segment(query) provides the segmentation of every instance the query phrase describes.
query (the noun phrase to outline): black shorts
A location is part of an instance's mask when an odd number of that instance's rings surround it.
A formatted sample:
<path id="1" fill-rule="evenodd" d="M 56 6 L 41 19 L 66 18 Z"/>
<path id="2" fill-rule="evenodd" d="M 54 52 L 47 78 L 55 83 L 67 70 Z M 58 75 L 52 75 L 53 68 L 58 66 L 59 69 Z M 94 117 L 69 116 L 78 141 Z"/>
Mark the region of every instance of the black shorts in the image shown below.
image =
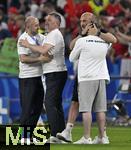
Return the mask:
<path id="1" fill-rule="evenodd" d="M 78 80 L 76 76 L 74 86 L 73 90 L 72 101 L 78 102 Z"/>

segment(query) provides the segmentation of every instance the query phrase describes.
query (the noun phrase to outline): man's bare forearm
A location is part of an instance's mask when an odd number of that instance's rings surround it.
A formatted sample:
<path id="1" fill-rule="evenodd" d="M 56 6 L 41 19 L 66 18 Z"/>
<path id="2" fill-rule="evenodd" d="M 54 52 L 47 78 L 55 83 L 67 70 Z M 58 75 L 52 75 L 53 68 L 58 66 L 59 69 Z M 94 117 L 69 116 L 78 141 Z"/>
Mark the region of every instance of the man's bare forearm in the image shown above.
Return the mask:
<path id="1" fill-rule="evenodd" d="M 40 62 L 39 57 L 33 57 L 26 55 L 20 55 L 20 60 L 22 63 L 26 63 L 31 64 L 32 63 L 36 63 Z"/>
<path id="2" fill-rule="evenodd" d="M 131 42 L 131 36 L 129 36 L 120 32 L 119 33 L 120 37 L 127 41 L 127 42 Z"/>
<path id="3" fill-rule="evenodd" d="M 100 33 L 99 37 L 108 43 L 116 43 L 117 42 L 117 38 L 112 34 L 110 33 L 106 33 L 100 32 Z"/>
<path id="4" fill-rule="evenodd" d="M 46 48 L 45 50 L 43 46 L 39 46 L 30 44 L 29 43 L 28 48 L 35 52 L 40 52 L 38 53 L 44 54 L 48 52 L 48 50 Z"/>
<path id="5" fill-rule="evenodd" d="M 36 63 L 46 63 L 51 61 L 53 57 L 48 56 L 46 55 L 47 56 L 41 55 L 37 57 L 34 57 L 26 55 L 20 55 L 20 61 L 23 63 L 31 64 Z"/>

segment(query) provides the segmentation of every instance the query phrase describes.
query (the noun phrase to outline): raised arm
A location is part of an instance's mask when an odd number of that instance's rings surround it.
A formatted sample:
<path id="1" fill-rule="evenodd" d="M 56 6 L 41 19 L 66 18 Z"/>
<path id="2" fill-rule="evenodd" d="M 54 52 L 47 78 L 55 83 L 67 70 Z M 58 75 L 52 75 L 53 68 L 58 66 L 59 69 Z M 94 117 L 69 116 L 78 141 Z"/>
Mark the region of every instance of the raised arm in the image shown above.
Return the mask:
<path id="1" fill-rule="evenodd" d="M 97 35 L 99 33 L 100 34 L 99 37 L 108 43 L 116 43 L 117 42 L 117 38 L 111 33 L 107 32 L 108 33 L 98 32 Z"/>
<path id="2" fill-rule="evenodd" d="M 116 43 L 117 42 L 117 38 L 111 33 L 108 32 L 106 33 L 101 30 L 97 28 L 95 24 L 88 24 L 86 28 L 85 27 L 85 31 L 83 31 L 84 33 L 83 34 L 87 33 L 87 35 L 93 35 L 98 36 L 102 39 L 108 43 Z"/>
<path id="3" fill-rule="evenodd" d="M 121 36 L 119 37 L 124 39 L 122 40 L 124 40 L 128 43 L 129 42 L 131 42 L 131 35 L 128 35 L 124 34 L 118 30 L 117 32 L 116 32 L 118 36 Z"/>

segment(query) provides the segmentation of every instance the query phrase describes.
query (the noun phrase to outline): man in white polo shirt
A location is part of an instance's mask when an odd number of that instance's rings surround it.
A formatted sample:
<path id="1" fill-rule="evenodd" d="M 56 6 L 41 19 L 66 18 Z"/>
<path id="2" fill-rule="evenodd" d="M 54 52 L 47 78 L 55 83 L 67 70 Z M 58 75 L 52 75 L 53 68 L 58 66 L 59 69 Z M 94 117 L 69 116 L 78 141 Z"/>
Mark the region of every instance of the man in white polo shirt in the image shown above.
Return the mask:
<path id="1" fill-rule="evenodd" d="M 109 142 L 108 137 L 104 135 L 105 121 L 105 112 L 107 108 L 106 107 L 106 95 L 105 82 L 109 80 L 109 76 L 106 61 L 106 56 L 107 52 L 110 47 L 111 44 L 108 43 L 103 40 L 98 36 L 103 33 L 96 31 L 92 28 L 89 26 L 95 26 L 95 25 L 91 23 L 94 21 L 94 15 L 90 13 L 84 13 L 81 17 L 81 26 L 85 26 L 85 23 L 87 26 L 85 35 L 88 35 L 77 40 L 72 52 L 71 51 L 70 57 L 70 61 L 74 62 L 79 59 L 78 66 L 78 72 L 79 94 L 79 110 L 82 114 L 84 127 L 84 135 L 81 139 L 74 143 L 79 144 L 93 144 L 91 143 L 98 144 L 98 143 L 105 144 L 109 144 Z M 99 130 L 99 134 L 93 141 L 93 143 L 91 137 L 90 136 L 92 117 L 91 115 L 92 109 L 96 112 L 97 116 L 98 126 Z M 90 35 L 92 29 L 97 33 L 95 34 Z"/>
<path id="2" fill-rule="evenodd" d="M 47 114 L 49 124 L 51 128 L 51 140 L 52 142 L 54 138 L 54 143 L 56 138 L 55 137 L 57 132 L 61 132 L 64 130 L 65 126 L 63 109 L 62 104 L 62 93 L 67 77 L 67 69 L 66 69 L 64 53 L 65 46 L 63 37 L 59 29 L 60 24 L 61 20 L 59 15 L 58 14 L 54 12 L 55 13 L 50 13 L 46 18 L 46 28 L 48 31 L 48 33 L 43 44 L 43 46 L 39 46 L 30 44 L 27 40 L 21 40 L 20 43 L 21 45 L 31 49 L 31 50 L 35 52 L 39 52 L 42 54 L 48 53 L 51 55 L 53 55 L 53 58 L 49 63 L 43 64 L 43 74 L 45 75 L 46 89 L 45 102 L 45 106 Z"/>
<path id="3" fill-rule="evenodd" d="M 22 111 L 20 119 L 20 124 L 23 125 L 36 126 L 37 122 L 41 112 L 43 105 L 44 92 L 41 78 L 42 74 L 42 64 L 43 62 L 51 60 L 51 59 L 43 55 L 40 55 L 40 53 L 31 51 L 31 49 L 23 47 L 19 45 L 19 41 L 22 39 L 27 39 L 29 43 L 34 44 L 32 45 L 38 44 L 36 45 L 42 44 L 43 41 L 45 37 L 41 34 L 38 34 L 39 24 L 39 23 L 38 19 L 32 16 L 30 16 L 26 18 L 25 23 L 25 31 L 20 37 L 18 40 L 17 49 L 18 47 L 19 63 L 19 81 L 20 95 L 20 99 Z"/>

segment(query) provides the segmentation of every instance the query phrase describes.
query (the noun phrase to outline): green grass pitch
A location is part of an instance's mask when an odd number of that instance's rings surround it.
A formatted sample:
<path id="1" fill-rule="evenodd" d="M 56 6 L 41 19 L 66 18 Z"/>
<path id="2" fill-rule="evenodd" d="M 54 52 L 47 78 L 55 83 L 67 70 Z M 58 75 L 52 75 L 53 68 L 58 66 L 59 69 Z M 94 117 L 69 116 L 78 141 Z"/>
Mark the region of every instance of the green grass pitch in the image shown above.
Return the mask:
<path id="1" fill-rule="evenodd" d="M 131 150 L 131 127 L 107 127 L 107 133 L 109 137 L 110 143 L 109 145 L 99 145 L 101 144 L 93 145 L 83 145 L 67 144 L 51 144 L 51 150 Z M 73 141 L 80 139 L 83 134 L 83 127 L 82 125 L 78 125 L 74 127 L 73 132 Z M 95 126 L 93 127 L 92 128 L 92 138 L 94 138 L 97 134 L 97 127 Z"/>

